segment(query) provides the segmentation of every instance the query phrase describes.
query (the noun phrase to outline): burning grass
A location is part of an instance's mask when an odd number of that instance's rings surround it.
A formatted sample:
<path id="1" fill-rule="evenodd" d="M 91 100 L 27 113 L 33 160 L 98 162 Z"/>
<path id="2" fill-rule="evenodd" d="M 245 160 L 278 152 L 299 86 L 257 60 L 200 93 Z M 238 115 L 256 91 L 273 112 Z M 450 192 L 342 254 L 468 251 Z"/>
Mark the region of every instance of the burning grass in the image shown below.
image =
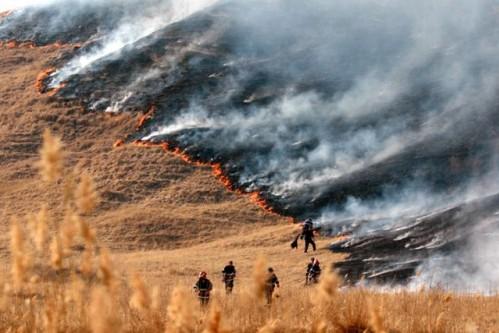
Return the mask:
<path id="1" fill-rule="evenodd" d="M 60 90 L 64 88 L 65 84 L 66 83 L 62 83 L 57 86 L 58 87 L 53 88 L 49 88 L 47 87 L 46 82 L 50 77 L 56 70 L 55 68 L 47 68 L 38 74 L 36 78 L 34 86 L 35 86 L 36 91 L 40 94 L 45 94 L 48 96 L 55 96 Z"/>
<path id="2" fill-rule="evenodd" d="M 175 146 L 168 142 L 154 142 L 143 140 L 136 140 L 132 142 L 133 146 L 150 148 L 153 147 L 161 147 L 165 152 L 169 152 L 174 154 L 187 163 L 198 166 L 211 166 L 213 174 L 224 186 L 227 190 L 243 195 L 248 195 L 251 201 L 252 202 L 267 212 L 274 214 L 278 214 L 273 208 L 271 204 L 264 198 L 260 192 L 245 192 L 238 188 L 237 186 L 225 172 L 221 163 L 215 162 L 208 162 L 196 159 L 184 151 L 180 147 Z M 123 140 L 118 140 L 112 145 L 116 148 L 123 146 L 126 142 Z M 140 118 L 141 120 L 145 117 L 152 117 L 152 113 L 148 112 L 147 114 Z"/>

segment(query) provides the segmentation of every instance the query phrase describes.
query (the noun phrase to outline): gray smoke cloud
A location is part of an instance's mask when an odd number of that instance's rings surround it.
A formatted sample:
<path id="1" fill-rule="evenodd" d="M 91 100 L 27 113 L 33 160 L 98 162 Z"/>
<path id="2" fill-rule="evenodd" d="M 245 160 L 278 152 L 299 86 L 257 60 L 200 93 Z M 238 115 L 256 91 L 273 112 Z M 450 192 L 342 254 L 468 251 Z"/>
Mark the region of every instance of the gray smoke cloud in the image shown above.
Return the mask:
<path id="1" fill-rule="evenodd" d="M 113 112 L 144 110 L 150 105 L 158 107 L 155 116 L 134 138 L 155 142 L 162 141 L 174 142 L 187 152 L 213 162 L 220 162 L 237 187 L 247 192 L 260 191 L 279 212 L 299 218 L 312 217 L 325 231 L 353 233 L 353 237 L 363 237 L 410 226 L 413 222 L 497 194 L 497 98 L 499 71 L 499 21 L 497 1 L 489 0 L 465 1 L 330 0 L 168 1 L 59 1 L 35 9 L 19 11 L 0 25 L 0 38 L 17 36 L 49 42 L 71 31 L 77 31 L 71 40 L 89 44 L 60 63 L 48 84 L 53 88 L 64 82 L 68 86 L 61 91 L 62 97 L 82 99 L 91 110 Z M 412 281 L 412 285 L 437 284 L 453 288 L 490 290 L 499 283 L 499 269 L 493 254 L 499 250 L 497 222 L 492 212 L 476 218 L 464 217 L 473 230 L 459 250 L 432 255 L 419 266 L 420 273 Z M 84 13 L 96 13 L 94 23 L 83 34 L 77 27 L 86 19 Z M 425 243 L 428 249 L 446 242 L 446 234 L 436 234 Z M 52 18 L 31 28 L 25 28 L 41 12 Z"/>

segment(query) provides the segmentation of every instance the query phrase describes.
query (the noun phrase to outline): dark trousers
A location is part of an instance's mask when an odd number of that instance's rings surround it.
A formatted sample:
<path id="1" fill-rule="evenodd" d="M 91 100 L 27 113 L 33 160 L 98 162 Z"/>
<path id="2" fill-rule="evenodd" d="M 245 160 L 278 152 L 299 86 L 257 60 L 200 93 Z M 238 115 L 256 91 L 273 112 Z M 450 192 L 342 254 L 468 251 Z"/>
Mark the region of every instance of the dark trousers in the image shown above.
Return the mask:
<path id="1" fill-rule="evenodd" d="M 316 251 L 316 245 L 312 237 L 305 237 L 305 247 L 304 252 L 306 253 L 308 250 L 309 245 L 312 245 L 313 251 Z"/>
<path id="2" fill-rule="evenodd" d="M 267 305 L 270 305 L 272 302 L 272 298 L 274 290 L 274 286 L 266 286 L 265 294 L 267 303 Z"/>
<path id="3" fill-rule="evenodd" d="M 198 292 L 198 298 L 202 307 L 208 306 L 210 298 L 210 293 L 211 292 L 202 290 Z"/>
<path id="4" fill-rule="evenodd" d="M 223 281 L 225 282 L 225 286 L 226 294 L 231 294 L 234 286 L 234 280 L 233 278 Z"/>

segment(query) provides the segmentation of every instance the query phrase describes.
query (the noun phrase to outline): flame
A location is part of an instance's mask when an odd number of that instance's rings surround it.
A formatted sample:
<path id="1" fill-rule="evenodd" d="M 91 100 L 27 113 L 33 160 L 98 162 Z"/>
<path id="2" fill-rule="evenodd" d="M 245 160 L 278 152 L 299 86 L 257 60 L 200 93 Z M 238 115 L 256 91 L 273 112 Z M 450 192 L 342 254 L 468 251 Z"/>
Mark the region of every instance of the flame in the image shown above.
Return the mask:
<path id="1" fill-rule="evenodd" d="M 157 148 L 161 148 L 166 152 L 172 153 L 187 163 L 199 166 L 210 166 L 212 169 L 213 175 L 223 184 L 225 188 L 232 192 L 235 192 L 242 195 L 248 195 L 251 201 L 266 211 L 275 214 L 279 215 L 267 201 L 260 192 L 244 192 L 234 184 L 230 178 L 223 169 L 222 163 L 212 162 L 206 162 L 195 159 L 177 146 L 174 146 L 170 143 L 164 141 L 158 142 L 154 142 L 143 140 L 136 140 L 130 143 L 136 147 Z M 124 140 L 119 140 L 114 144 L 114 148 L 123 146 L 125 144 Z"/>
<path id="2" fill-rule="evenodd" d="M 0 41 L 0 47 L 5 47 L 9 49 L 22 49 L 20 48 L 28 49 L 32 49 L 36 48 L 43 49 L 47 49 L 51 48 L 55 49 L 59 49 L 63 48 L 67 46 L 73 47 L 73 51 L 79 49 L 82 45 L 78 43 L 72 44 L 66 44 L 60 41 L 57 41 L 53 43 L 42 46 L 38 46 L 35 41 L 32 40 L 20 41 L 13 39 L 9 40 Z M 0 18 L 1 20 L 1 15 Z"/>
<path id="3" fill-rule="evenodd" d="M 136 129 L 137 131 L 141 129 L 145 124 L 147 122 L 153 118 L 155 111 L 156 113 L 156 108 L 153 104 L 146 113 L 141 116 L 138 120 L 136 125 Z"/>
<path id="4" fill-rule="evenodd" d="M 123 146 L 125 144 L 124 140 L 120 139 L 118 140 L 113 144 L 113 148 L 117 148 Z"/>
<path id="5" fill-rule="evenodd" d="M 276 214 L 278 214 L 271 205 L 267 202 L 265 198 L 263 198 L 260 192 L 255 191 L 255 192 L 250 193 L 250 197 L 251 201 L 263 209 L 269 212 Z"/>
<path id="6" fill-rule="evenodd" d="M 39 94 L 45 94 L 48 96 L 53 96 L 55 95 L 62 89 L 66 86 L 66 83 L 62 83 L 57 86 L 58 87 L 52 88 L 47 88 L 45 84 L 45 81 L 57 70 L 54 68 L 48 68 L 39 73 L 35 81 L 35 88 Z"/>
<path id="7" fill-rule="evenodd" d="M 36 78 L 35 85 L 35 89 L 40 93 L 44 93 L 45 87 L 45 82 L 44 82 L 51 74 L 55 72 L 56 69 L 54 68 L 48 68 L 39 73 Z"/>

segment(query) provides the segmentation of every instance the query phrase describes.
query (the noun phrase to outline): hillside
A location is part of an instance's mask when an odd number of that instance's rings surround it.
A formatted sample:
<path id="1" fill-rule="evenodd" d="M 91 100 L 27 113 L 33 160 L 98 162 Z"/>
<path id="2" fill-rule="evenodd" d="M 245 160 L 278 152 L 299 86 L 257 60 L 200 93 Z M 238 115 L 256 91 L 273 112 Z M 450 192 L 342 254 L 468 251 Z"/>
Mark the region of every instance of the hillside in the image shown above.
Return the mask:
<path id="1" fill-rule="evenodd" d="M 67 163 L 88 170 L 95 179 L 101 198 L 101 203 L 91 220 L 102 242 L 116 253 L 132 269 L 142 270 L 163 280 L 165 272 L 171 272 L 170 265 L 183 277 L 187 271 L 194 278 L 195 272 L 202 268 L 205 258 L 209 258 L 209 270 L 217 271 L 229 257 L 249 269 L 257 253 L 266 253 L 284 266 L 291 265 L 297 254 L 289 251 L 289 244 L 296 227 L 289 224 L 289 220 L 265 212 L 250 201 L 249 197 L 232 194 L 213 176 L 211 168 L 191 166 L 177 157 L 158 148 L 138 148 L 131 145 L 113 149 L 113 143 L 127 134 L 135 125 L 137 120 L 126 114 L 116 116 L 107 114 L 84 112 L 78 105 L 60 104 L 47 97 L 38 95 L 33 87 L 34 79 L 45 67 L 45 63 L 61 51 L 51 46 L 43 48 L 0 48 L 0 55 L 0 184 L 0 211 L 5 214 L 1 226 L 1 256 L 7 257 L 9 217 L 13 215 L 21 216 L 38 211 L 40 202 L 52 202 L 56 208 L 62 194 L 40 182 L 37 169 L 38 153 L 43 129 L 50 128 L 64 140 Z M 301 281 L 305 259 L 304 263 L 290 269 L 297 272 L 292 279 Z M 323 251 L 325 256 L 334 257 L 329 251 Z M 326 246 L 329 240 L 324 240 L 321 245 Z"/>

